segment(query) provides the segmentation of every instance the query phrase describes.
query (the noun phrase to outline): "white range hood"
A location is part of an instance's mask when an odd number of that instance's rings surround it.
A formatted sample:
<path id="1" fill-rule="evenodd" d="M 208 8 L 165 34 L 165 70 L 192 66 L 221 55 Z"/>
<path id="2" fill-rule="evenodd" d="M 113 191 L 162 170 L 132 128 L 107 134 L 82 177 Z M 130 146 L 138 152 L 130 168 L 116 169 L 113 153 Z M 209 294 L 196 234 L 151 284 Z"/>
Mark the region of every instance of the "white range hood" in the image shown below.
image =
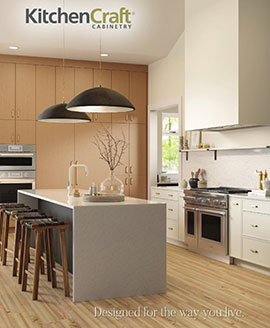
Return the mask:
<path id="1" fill-rule="evenodd" d="M 204 130 L 221 131 L 231 129 L 270 125 L 270 39 L 269 35 L 270 27 L 270 0 L 264 0 L 256 1 L 252 0 L 187 0 L 185 9 L 185 130 Z"/>

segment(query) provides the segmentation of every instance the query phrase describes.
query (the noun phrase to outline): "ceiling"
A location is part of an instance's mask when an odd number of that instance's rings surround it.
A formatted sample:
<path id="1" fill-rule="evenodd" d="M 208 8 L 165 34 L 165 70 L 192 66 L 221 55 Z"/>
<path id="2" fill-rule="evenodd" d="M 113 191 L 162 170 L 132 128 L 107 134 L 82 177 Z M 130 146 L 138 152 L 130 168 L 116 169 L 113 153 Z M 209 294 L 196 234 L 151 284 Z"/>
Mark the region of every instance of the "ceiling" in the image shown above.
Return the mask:
<path id="1" fill-rule="evenodd" d="M 132 29 L 123 30 L 92 30 L 92 24 L 64 24 L 65 44 L 65 57 L 70 59 L 89 60 L 99 60 L 99 42 L 101 34 L 102 51 L 111 55 L 103 61 L 139 64 L 149 64 L 166 56 L 184 30 L 184 0 L 90 0 L 65 0 L 63 5 L 63 0 L 0 0 L 0 53 L 5 54 L 63 58 L 63 24 L 25 24 L 25 14 L 26 8 L 40 8 L 55 12 L 59 6 L 68 13 L 72 11 L 89 12 L 96 8 L 100 8 L 104 11 L 118 11 L 122 7 L 128 8 L 131 12 Z M 9 50 L 10 45 L 18 46 L 19 50 Z"/>

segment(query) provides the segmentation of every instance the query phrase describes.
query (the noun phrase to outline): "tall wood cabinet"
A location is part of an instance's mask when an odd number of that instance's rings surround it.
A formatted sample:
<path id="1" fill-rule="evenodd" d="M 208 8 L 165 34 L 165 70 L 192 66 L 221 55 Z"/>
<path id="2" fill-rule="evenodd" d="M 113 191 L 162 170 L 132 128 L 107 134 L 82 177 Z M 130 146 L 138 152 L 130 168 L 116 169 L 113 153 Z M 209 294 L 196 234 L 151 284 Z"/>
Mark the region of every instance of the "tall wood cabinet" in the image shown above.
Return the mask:
<path id="1" fill-rule="evenodd" d="M 109 176 L 108 164 L 101 160 L 97 148 L 94 144 L 94 137 L 105 128 L 109 129 L 118 138 L 125 136 L 128 146 L 122 159 L 122 165 L 116 169 L 116 176 L 122 180 L 125 186 L 125 195 L 135 197 L 146 198 L 146 167 L 147 151 L 146 147 L 147 87 L 147 67 L 138 65 L 104 63 L 101 73 L 96 62 L 67 61 L 63 70 L 61 60 L 54 59 L 8 56 L 0 55 L 0 143 L 13 144 L 36 144 L 37 188 L 66 188 L 68 183 L 68 169 L 72 160 L 87 164 L 89 168 L 89 176 L 86 177 L 83 170 L 78 170 L 79 187 L 87 188 L 94 182 L 99 186 L 102 181 Z M 93 122 L 84 124 L 52 124 L 36 122 L 36 117 L 47 108 L 64 100 L 67 104 L 76 95 L 85 90 L 99 86 L 101 81 L 102 87 L 111 88 L 121 93 L 135 105 L 136 111 L 128 113 L 104 114 L 88 114 Z"/>

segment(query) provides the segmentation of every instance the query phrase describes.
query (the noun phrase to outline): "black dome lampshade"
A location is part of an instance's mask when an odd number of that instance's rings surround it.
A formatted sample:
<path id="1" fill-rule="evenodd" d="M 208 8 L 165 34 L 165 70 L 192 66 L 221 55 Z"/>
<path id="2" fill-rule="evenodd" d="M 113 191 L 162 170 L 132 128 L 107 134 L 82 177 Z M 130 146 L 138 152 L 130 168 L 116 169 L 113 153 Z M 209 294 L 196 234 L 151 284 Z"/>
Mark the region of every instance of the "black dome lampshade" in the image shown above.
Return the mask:
<path id="1" fill-rule="evenodd" d="M 84 113 L 80 113 L 68 111 L 66 108 L 67 104 L 65 103 L 60 103 L 62 104 L 57 104 L 52 106 L 45 110 L 38 116 L 37 121 L 41 122 L 54 123 L 87 123 L 91 122 L 91 119 Z"/>
<path id="2" fill-rule="evenodd" d="M 66 108 L 70 111 L 78 112 L 99 113 L 110 113 L 129 112 L 135 110 L 135 108 L 129 100 L 121 94 L 111 89 L 105 88 L 99 87 L 86 90 L 79 94 L 70 101 Z"/>

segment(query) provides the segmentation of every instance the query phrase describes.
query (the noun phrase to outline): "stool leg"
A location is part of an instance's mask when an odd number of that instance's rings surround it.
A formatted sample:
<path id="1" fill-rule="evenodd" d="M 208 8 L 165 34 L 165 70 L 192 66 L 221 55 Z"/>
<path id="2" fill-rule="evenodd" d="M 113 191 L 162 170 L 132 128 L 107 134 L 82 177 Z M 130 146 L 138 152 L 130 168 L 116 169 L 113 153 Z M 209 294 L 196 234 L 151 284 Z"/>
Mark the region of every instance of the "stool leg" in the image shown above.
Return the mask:
<path id="1" fill-rule="evenodd" d="M 21 235 L 21 246 L 19 258 L 19 268 L 18 283 L 21 284 L 22 282 L 23 264 L 24 253 L 25 243 L 26 227 L 24 227 L 20 222 L 22 232 Z"/>
<path id="2" fill-rule="evenodd" d="M 65 296 L 68 297 L 70 296 L 69 280 L 68 276 L 68 272 L 67 255 L 66 245 L 65 234 L 65 230 L 60 230 L 60 239 L 61 249 L 62 265 L 64 284 Z"/>
<path id="3" fill-rule="evenodd" d="M 42 231 L 37 231 L 36 242 L 36 250 L 35 259 L 34 274 L 33 289 L 32 298 L 33 300 L 37 300 L 38 296 L 39 278 L 39 274 L 41 258 L 42 248 Z"/>
<path id="4" fill-rule="evenodd" d="M 8 246 L 8 242 L 9 228 L 9 216 L 6 214 L 3 215 L 4 219 L 4 231 L 3 236 L 2 253 L 2 264 L 5 265 L 6 265 L 7 256 L 7 252 L 6 250 Z"/>
<path id="5" fill-rule="evenodd" d="M 14 246 L 13 263 L 13 276 L 15 276 L 17 275 L 18 261 L 17 263 L 18 258 L 20 242 L 21 234 L 21 225 L 19 221 L 20 220 L 16 220 L 15 229 L 15 237 Z"/>
<path id="6" fill-rule="evenodd" d="M 1 210 L 0 215 L 0 262 L 2 259 L 2 254 L 1 256 L 2 252 L 2 239 L 3 241 L 2 236 L 2 232 L 3 228 L 2 230 L 3 224 L 3 215 Z"/>
<path id="7" fill-rule="evenodd" d="M 48 230 L 45 230 L 45 239 L 44 237 L 45 241 L 44 240 L 45 247 L 46 259 L 47 271 L 47 277 L 48 281 L 51 281 L 51 257 L 49 245 L 49 237 Z"/>
<path id="8" fill-rule="evenodd" d="M 41 260 L 40 263 L 40 270 L 41 274 L 45 274 L 45 268 L 43 260 Z M 41 254 L 42 252 L 42 245 L 41 247 Z M 41 236 L 41 241 L 42 239 L 42 234 Z M 42 241 L 41 242 L 42 244 Z"/>
<path id="9" fill-rule="evenodd" d="M 54 272 L 55 266 L 54 248 L 54 244 L 53 233 L 52 229 L 48 229 L 49 239 L 50 256 L 51 260 L 51 273 L 52 287 L 55 288 L 57 287 L 56 274 L 55 270 Z"/>
<path id="10" fill-rule="evenodd" d="M 22 279 L 22 291 L 26 291 L 27 285 L 27 279 L 28 275 L 27 274 L 28 267 L 29 261 L 28 263 L 29 252 L 30 242 L 31 230 L 25 227 L 24 228 L 26 229 L 25 234 L 24 252 L 23 259 Z"/>

